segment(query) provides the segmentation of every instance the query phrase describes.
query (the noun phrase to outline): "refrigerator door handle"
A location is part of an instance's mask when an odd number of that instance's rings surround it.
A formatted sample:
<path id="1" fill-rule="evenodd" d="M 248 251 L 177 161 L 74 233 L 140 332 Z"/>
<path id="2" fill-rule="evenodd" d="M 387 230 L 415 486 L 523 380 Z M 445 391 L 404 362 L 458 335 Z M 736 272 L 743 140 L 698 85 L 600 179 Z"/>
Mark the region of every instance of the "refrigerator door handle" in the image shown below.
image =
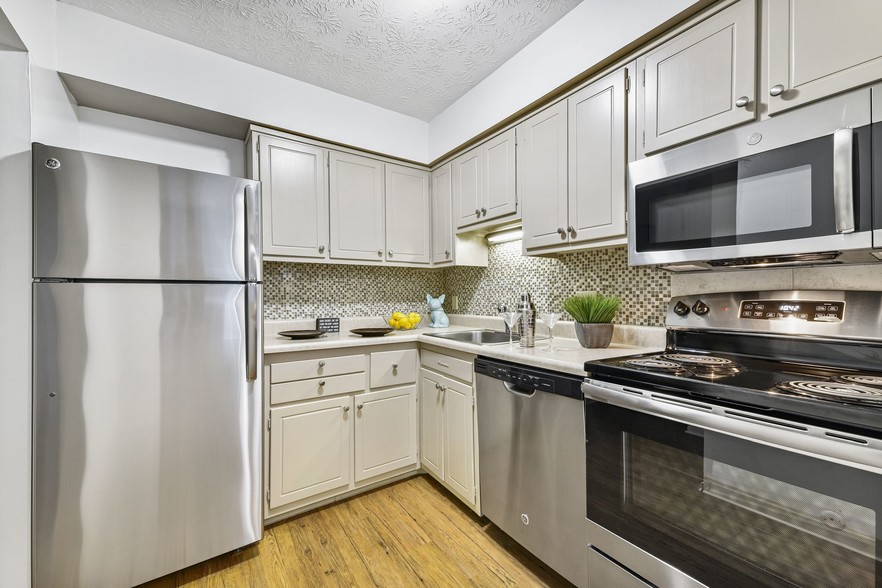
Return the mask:
<path id="1" fill-rule="evenodd" d="M 245 285 L 246 291 L 246 319 L 245 317 L 246 339 L 245 343 L 246 349 L 246 377 L 248 381 L 256 381 L 258 373 L 258 366 L 261 323 L 260 319 L 261 315 L 261 293 L 260 284 L 254 283 L 249 283 Z"/>
<path id="2" fill-rule="evenodd" d="M 256 183 L 246 185 L 244 190 L 245 200 L 245 245 L 246 281 L 261 282 L 261 244 L 260 199 L 260 186 Z"/>

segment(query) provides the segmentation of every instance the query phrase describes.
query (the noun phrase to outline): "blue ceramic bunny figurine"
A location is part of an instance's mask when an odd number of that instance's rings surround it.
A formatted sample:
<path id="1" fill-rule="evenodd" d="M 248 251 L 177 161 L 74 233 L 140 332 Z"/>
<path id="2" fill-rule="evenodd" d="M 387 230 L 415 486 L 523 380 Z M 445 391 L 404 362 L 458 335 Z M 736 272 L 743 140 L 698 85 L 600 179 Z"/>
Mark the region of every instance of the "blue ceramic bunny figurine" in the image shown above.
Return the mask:
<path id="1" fill-rule="evenodd" d="M 429 293 L 426 298 L 430 312 L 430 322 L 429 327 L 436 328 L 449 327 L 449 318 L 442 307 L 445 297 L 444 293 L 437 298 L 433 298 Z"/>

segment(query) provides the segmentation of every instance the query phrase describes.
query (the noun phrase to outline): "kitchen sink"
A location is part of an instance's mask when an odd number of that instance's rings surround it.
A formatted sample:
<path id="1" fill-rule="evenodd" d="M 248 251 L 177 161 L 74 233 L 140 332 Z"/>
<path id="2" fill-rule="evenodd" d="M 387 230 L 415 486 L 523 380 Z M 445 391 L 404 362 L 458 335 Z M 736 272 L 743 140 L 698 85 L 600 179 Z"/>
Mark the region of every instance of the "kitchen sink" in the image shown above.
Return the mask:
<path id="1" fill-rule="evenodd" d="M 509 342 L 509 334 L 503 331 L 485 330 L 475 330 L 471 331 L 462 331 L 438 333 L 428 333 L 427 336 L 435 337 L 482 345 L 489 345 Z M 519 335 L 513 334 L 512 341 L 519 341 Z"/>

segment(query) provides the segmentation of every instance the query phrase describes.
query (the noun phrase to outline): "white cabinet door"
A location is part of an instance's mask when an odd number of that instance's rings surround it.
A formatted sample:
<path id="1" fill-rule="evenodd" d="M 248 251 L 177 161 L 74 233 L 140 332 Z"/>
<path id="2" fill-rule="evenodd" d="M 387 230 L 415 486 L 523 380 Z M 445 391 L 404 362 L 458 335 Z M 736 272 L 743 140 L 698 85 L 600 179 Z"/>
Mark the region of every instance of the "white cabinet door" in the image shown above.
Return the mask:
<path id="1" fill-rule="evenodd" d="M 351 461 L 351 397 L 346 396 L 324 400 L 305 402 L 270 410 L 270 508 L 274 508 L 326 492 L 347 487 L 350 483 Z"/>
<path id="2" fill-rule="evenodd" d="M 457 229 L 483 220 L 480 208 L 485 207 L 483 193 L 483 168 L 481 155 L 482 151 L 480 147 L 461 155 L 452 161 L 453 199 Z"/>
<path id="3" fill-rule="evenodd" d="M 355 481 L 358 482 L 409 466 L 417 466 L 417 416 L 416 385 L 410 385 L 382 391 L 359 394 L 354 397 L 355 409 Z"/>
<path id="4" fill-rule="evenodd" d="M 567 102 L 562 101 L 535 115 L 518 126 L 518 166 L 524 236 L 523 241 L 524 249 L 557 245 L 567 241 L 566 227 L 568 222 L 567 197 Z"/>
<path id="5" fill-rule="evenodd" d="M 258 136 L 259 178 L 262 183 L 263 217 L 263 254 L 268 255 L 278 255 L 327 259 L 328 232 L 327 181 L 324 149 L 283 139 L 264 136 Z"/>
<path id="6" fill-rule="evenodd" d="M 420 400 L 419 404 L 420 416 L 420 459 L 422 467 L 440 480 L 444 481 L 444 414 L 440 384 L 441 376 L 423 368 L 420 371 L 420 384 L 419 388 Z"/>
<path id="7" fill-rule="evenodd" d="M 627 98 L 625 90 L 626 71 L 622 69 L 592 84 L 568 98 L 569 150 L 568 226 L 567 230 L 570 243 L 620 236 L 625 234 L 626 144 L 626 116 Z"/>
<path id="8" fill-rule="evenodd" d="M 474 455 L 475 451 L 474 428 L 474 398 L 472 386 L 444 379 L 442 393 L 442 403 L 444 407 L 444 454 L 445 458 L 444 469 L 444 479 L 451 488 L 471 504 L 476 504 Z"/>
<path id="9" fill-rule="evenodd" d="M 708 18 L 662 45 L 645 57 L 645 152 L 649 153 L 752 120 L 756 117 L 756 0 L 740 0 L 738 3 Z M 738 107 L 740 97 L 746 99 L 746 104 Z"/>
<path id="10" fill-rule="evenodd" d="M 384 217 L 383 163 L 366 157 L 330 151 L 330 258 L 379 262 L 384 259 L 385 232 Z"/>
<path id="11" fill-rule="evenodd" d="M 387 261 L 427 264 L 431 263 L 431 217 L 428 172 L 398 165 L 386 164 L 385 182 L 386 252 Z"/>
<path id="12" fill-rule="evenodd" d="M 483 163 L 484 197 L 484 203 L 481 207 L 481 221 L 493 219 L 512 214 L 517 211 L 516 177 L 516 162 L 515 158 L 516 146 L 516 129 L 511 129 L 491 139 L 481 146 Z"/>
<path id="13" fill-rule="evenodd" d="M 453 252 L 452 192 L 451 163 L 447 163 L 431 173 L 432 226 L 432 263 L 437 264 L 445 264 L 453 261 Z"/>
<path id="14" fill-rule="evenodd" d="M 768 68 L 766 91 L 770 91 L 777 85 L 784 91 L 776 96 L 768 95 L 769 113 L 775 113 L 874 81 L 882 79 L 882 35 L 879 30 L 882 23 L 882 2 L 863 0 L 772 0 L 765 3 L 767 28 Z"/>

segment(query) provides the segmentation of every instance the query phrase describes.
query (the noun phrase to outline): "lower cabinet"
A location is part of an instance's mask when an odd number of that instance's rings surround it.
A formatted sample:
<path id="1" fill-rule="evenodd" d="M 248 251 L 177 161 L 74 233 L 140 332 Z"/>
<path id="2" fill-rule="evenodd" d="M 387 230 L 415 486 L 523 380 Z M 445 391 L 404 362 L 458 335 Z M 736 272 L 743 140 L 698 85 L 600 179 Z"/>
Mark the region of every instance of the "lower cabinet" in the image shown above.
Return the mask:
<path id="1" fill-rule="evenodd" d="M 417 469 L 419 465 L 417 387 L 418 352 L 415 345 L 402 345 L 374 347 L 358 353 L 348 350 L 307 351 L 271 357 L 267 369 L 270 405 L 267 416 L 265 479 L 267 491 L 265 519 L 274 519 Z"/>
<path id="2" fill-rule="evenodd" d="M 451 372 L 462 372 L 460 364 L 472 364 L 467 360 L 430 351 L 423 351 L 424 359 L 420 374 L 420 458 L 422 468 L 457 495 L 471 508 L 480 514 L 480 507 L 476 455 L 477 444 L 474 391 L 471 381 L 471 366 L 468 373 L 468 382 L 451 377 Z"/>

